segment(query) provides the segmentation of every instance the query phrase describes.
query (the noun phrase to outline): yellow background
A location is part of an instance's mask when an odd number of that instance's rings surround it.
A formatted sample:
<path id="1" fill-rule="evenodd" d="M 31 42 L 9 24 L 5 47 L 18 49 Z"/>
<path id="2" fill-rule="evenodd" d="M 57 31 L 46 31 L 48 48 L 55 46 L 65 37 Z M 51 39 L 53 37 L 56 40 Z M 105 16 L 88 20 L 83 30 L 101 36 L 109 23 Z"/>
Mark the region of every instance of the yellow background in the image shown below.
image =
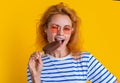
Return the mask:
<path id="1" fill-rule="evenodd" d="M 46 8 L 53 4 L 55 4 L 62 1 L 64 2 L 70 7 L 76 10 L 78 15 L 82 18 L 82 23 L 81 27 L 83 39 L 84 39 L 83 50 L 91 52 L 99 61 L 103 63 L 103 65 L 119 79 L 120 79 L 120 27 L 120 2 L 116 1 L 108 0 L 1 0 L 0 3 L 0 83 L 27 83 L 27 77 L 26 70 L 29 57 L 31 53 L 35 51 L 35 49 L 36 27 L 40 17 L 42 15 Z"/>

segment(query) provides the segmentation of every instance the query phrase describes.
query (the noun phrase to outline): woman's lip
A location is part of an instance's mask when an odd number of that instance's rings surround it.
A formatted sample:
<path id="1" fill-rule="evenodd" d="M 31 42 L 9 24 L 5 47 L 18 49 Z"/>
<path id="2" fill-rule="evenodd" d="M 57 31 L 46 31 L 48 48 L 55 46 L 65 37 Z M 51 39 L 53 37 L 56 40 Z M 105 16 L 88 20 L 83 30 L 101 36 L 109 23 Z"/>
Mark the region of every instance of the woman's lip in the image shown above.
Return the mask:
<path id="1" fill-rule="evenodd" d="M 63 36 L 56 36 L 55 39 L 60 40 L 64 40 L 66 38 Z"/>
<path id="2" fill-rule="evenodd" d="M 55 41 L 64 41 L 66 39 L 59 38 L 55 38 Z"/>

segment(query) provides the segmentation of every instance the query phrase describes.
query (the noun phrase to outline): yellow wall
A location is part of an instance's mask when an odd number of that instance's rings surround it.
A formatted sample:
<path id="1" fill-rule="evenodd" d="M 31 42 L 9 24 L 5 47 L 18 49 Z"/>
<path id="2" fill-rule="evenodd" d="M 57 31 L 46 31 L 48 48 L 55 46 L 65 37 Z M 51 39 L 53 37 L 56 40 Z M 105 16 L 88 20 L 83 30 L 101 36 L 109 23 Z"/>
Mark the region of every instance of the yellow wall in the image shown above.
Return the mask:
<path id="1" fill-rule="evenodd" d="M 99 61 L 103 63 L 106 68 L 110 71 L 119 79 L 120 79 L 120 55 L 119 51 L 120 43 L 120 2 L 116 1 L 108 0 L 79 0 L 4 0 L 0 1 L 0 53 L 0 83 L 26 83 L 27 81 L 26 73 L 26 69 L 29 57 L 32 52 L 35 51 L 35 40 L 36 34 L 35 29 L 36 31 L 36 25 L 40 17 L 46 8 L 52 4 L 58 3 L 58 2 L 62 1 L 66 3 L 70 7 L 76 10 L 79 16 L 81 17 L 82 21 L 82 27 L 81 25 L 82 30 L 82 34 L 84 39 L 83 50 L 91 52 Z"/>

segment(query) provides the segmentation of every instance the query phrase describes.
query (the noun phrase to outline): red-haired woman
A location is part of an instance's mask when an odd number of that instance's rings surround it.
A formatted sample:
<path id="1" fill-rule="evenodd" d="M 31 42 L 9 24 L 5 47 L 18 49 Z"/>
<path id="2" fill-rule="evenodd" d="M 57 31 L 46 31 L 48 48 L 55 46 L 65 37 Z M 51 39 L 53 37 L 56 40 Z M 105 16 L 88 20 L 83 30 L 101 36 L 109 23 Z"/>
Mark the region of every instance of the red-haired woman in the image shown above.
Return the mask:
<path id="1" fill-rule="evenodd" d="M 43 54 L 40 52 L 36 52 L 32 54 L 29 60 L 28 75 L 28 82 L 31 83 L 86 83 L 87 79 L 88 80 L 94 83 L 118 83 L 117 78 L 112 74 L 91 54 L 87 52 L 81 52 L 80 47 L 79 49 L 77 45 L 78 41 L 79 27 L 80 21 L 79 17 L 76 14 L 74 10 L 69 8 L 62 3 L 59 4 L 55 5 L 54 5 L 48 8 L 48 9 L 44 14 L 40 21 L 40 24 L 37 30 L 37 42 L 38 44 L 42 44 L 43 46 L 51 43 L 57 41 L 59 46 L 56 49 L 52 50 L 52 46 L 47 50 L 51 50 L 49 53 L 45 53 Z"/>

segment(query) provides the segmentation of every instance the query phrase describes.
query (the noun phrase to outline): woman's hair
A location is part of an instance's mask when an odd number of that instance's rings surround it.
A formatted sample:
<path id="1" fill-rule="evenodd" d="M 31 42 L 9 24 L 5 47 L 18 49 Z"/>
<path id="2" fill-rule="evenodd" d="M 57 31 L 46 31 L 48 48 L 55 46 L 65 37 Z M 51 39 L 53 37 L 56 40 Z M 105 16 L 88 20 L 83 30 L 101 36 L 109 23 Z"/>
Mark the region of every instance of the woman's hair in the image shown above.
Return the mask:
<path id="1" fill-rule="evenodd" d="M 79 36 L 78 36 L 80 32 L 79 31 L 80 18 L 76 15 L 76 12 L 72 9 L 71 9 L 66 6 L 61 2 L 62 3 L 56 4 L 58 5 L 54 5 L 48 8 L 47 10 L 43 15 L 39 23 L 39 26 L 37 28 L 37 42 L 38 46 L 41 46 L 42 44 L 42 48 L 47 44 L 48 44 L 47 36 L 45 32 L 44 31 L 47 27 L 48 29 L 48 23 L 52 20 L 50 19 L 54 16 L 52 15 L 60 14 L 64 15 L 68 15 L 72 22 L 72 27 L 73 25 L 74 31 L 72 33 L 71 37 L 67 45 L 67 46 L 70 51 L 70 52 L 75 53 L 81 52 L 81 49 L 78 43 L 80 43 Z"/>

